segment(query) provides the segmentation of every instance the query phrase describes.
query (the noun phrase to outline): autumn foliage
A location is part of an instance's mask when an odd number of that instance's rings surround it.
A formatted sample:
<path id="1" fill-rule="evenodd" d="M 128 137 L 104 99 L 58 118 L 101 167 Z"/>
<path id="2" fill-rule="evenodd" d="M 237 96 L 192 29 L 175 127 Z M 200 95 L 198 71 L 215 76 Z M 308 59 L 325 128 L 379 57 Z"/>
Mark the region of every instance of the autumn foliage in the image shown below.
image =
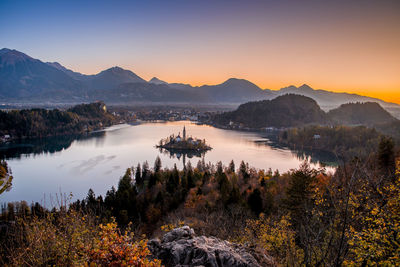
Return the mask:
<path id="1" fill-rule="evenodd" d="M 83 215 L 72 210 L 68 212 L 63 211 L 48 213 L 41 217 L 35 216 L 29 217 L 19 217 L 7 235 L 7 239 L 2 245 L 2 252 L 0 260 L 1 265 L 6 266 L 161 266 L 159 261 L 149 259 L 150 253 L 147 247 L 147 240 L 142 238 L 134 242 L 132 233 L 128 230 L 121 234 L 114 220 L 109 223 L 98 225 L 93 217 L 88 215 Z"/>
<path id="2" fill-rule="evenodd" d="M 147 162 L 136 168 L 129 168 L 118 184 L 118 188 L 109 190 L 104 199 L 90 190 L 86 199 L 74 203 L 67 209 L 48 211 L 36 205 L 31 207 L 22 202 L 18 205 L 11 204 L 2 211 L 1 220 L 8 223 L 8 232 L 1 236 L 0 264 L 6 266 L 41 266 L 45 265 L 66 266 L 160 266 L 162 262 L 152 259 L 142 233 L 152 236 L 159 236 L 164 232 L 183 225 L 190 225 L 197 233 L 237 242 L 273 257 L 276 262 L 283 266 L 398 266 L 400 261 L 400 164 L 391 139 L 382 139 L 379 151 L 364 158 L 356 158 L 337 167 L 334 174 L 321 169 L 313 169 L 306 161 L 298 168 L 281 174 L 277 171 L 253 169 L 242 161 L 236 170 L 233 160 L 226 168 L 220 161 L 215 165 L 200 161 L 194 169 L 189 163 L 183 170 L 161 168 L 161 161 L 157 160 L 154 169 L 150 169 Z M 135 228 L 135 235 L 130 231 Z"/>
<path id="3" fill-rule="evenodd" d="M 89 266 L 146 266 L 150 267 L 161 266 L 160 260 L 152 260 L 148 259 L 150 252 L 147 247 L 147 241 L 143 239 L 136 242 L 133 241 L 133 236 L 128 230 L 123 234 L 121 234 L 114 220 L 112 222 L 105 225 L 99 225 L 100 231 L 98 236 L 99 238 L 95 240 L 94 245 L 89 251 Z"/>

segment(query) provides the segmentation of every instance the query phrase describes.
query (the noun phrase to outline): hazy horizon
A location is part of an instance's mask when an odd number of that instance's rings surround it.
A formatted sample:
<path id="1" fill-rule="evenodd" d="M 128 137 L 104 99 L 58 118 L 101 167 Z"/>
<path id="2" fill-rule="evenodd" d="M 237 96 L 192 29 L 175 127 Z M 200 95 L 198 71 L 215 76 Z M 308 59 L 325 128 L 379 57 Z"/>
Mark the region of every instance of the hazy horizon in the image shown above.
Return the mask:
<path id="1" fill-rule="evenodd" d="M 187 83 L 196 86 L 206 84 L 218 84 L 232 77 L 249 80 L 261 88 L 276 90 L 293 84 L 297 86 L 307 84 L 316 89 L 351 93 L 378 98 L 391 102 L 400 103 L 400 1 L 342 1 L 322 2 L 309 0 L 305 1 L 210 1 L 194 2 L 180 1 L 114 2 L 98 1 L 94 4 L 86 1 L 70 1 L 63 3 L 48 1 L 1 1 L 0 6 L 0 46 L 20 51 L 45 62 L 58 62 L 69 69 L 86 74 L 94 74 L 115 65 L 132 71 L 147 80 L 155 77 L 168 82 Z"/>

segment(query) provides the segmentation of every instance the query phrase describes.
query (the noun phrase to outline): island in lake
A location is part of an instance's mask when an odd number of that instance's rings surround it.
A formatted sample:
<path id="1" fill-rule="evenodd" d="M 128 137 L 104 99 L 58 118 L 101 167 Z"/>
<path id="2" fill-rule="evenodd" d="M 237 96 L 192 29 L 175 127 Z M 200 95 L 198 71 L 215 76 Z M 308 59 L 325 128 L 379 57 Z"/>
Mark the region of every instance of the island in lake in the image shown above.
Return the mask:
<path id="1" fill-rule="evenodd" d="M 205 139 L 203 139 L 203 140 L 191 137 L 191 136 L 187 138 L 186 135 L 186 130 L 184 125 L 182 136 L 181 137 L 179 132 L 178 136 L 172 135 L 164 139 L 160 140 L 158 146 L 157 144 L 157 148 L 162 148 L 168 150 L 187 152 L 191 151 L 196 152 L 205 152 L 212 149 L 208 144 L 207 146 Z"/>

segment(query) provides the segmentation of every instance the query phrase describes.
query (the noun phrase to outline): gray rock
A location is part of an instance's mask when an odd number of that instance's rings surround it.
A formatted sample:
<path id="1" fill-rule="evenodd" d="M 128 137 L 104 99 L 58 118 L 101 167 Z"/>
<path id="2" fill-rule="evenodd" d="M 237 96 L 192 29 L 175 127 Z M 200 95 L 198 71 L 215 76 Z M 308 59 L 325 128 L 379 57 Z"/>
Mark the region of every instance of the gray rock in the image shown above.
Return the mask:
<path id="1" fill-rule="evenodd" d="M 162 260 L 163 264 L 167 266 L 194 266 L 217 267 L 222 267 L 226 266 L 233 267 L 261 266 L 253 256 L 243 246 L 219 239 L 214 237 L 196 236 L 193 229 L 187 226 L 182 226 L 184 227 L 174 229 L 163 236 L 162 241 L 158 239 L 153 239 L 148 242 L 148 246 L 154 257 Z"/>

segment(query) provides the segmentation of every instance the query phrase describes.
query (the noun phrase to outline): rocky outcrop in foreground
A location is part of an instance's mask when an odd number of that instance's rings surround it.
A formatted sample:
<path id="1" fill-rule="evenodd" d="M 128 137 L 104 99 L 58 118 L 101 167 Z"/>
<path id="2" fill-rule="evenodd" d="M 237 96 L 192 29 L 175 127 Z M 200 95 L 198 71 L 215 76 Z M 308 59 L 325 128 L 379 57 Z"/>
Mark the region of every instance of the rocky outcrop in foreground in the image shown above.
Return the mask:
<path id="1" fill-rule="evenodd" d="M 165 234 L 162 240 L 157 239 L 153 239 L 148 242 L 148 246 L 154 257 L 161 259 L 166 266 L 201 266 L 220 267 L 227 266 L 232 267 L 261 266 L 255 258 L 255 257 L 248 252 L 246 248 L 240 245 L 228 242 L 214 237 L 196 236 L 193 229 L 187 226 L 183 226 L 185 227 L 177 228 Z M 274 265 L 272 259 L 270 265 Z"/>

